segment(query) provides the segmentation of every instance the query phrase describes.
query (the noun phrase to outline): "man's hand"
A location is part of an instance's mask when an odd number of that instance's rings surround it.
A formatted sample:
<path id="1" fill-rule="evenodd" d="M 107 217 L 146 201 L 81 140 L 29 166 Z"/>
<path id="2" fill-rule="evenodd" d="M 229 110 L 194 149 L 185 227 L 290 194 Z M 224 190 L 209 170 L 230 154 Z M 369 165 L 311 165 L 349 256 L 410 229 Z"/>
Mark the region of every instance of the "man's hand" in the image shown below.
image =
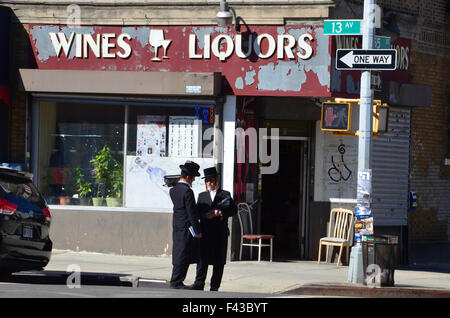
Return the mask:
<path id="1" fill-rule="evenodd" d="M 214 218 L 215 217 L 215 213 L 213 212 L 210 213 L 206 215 L 206 219 L 210 220 Z"/>
<path id="2" fill-rule="evenodd" d="M 218 217 L 222 216 L 222 214 L 221 210 L 215 209 L 214 211 L 206 215 L 206 219 L 210 220 L 216 217 Z"/>
<path id="3" fill-rule="evenodd" d="M 202 237 L 202 233 L 198 233 L 196 236 L 197 239 L 201 239 Z"/>

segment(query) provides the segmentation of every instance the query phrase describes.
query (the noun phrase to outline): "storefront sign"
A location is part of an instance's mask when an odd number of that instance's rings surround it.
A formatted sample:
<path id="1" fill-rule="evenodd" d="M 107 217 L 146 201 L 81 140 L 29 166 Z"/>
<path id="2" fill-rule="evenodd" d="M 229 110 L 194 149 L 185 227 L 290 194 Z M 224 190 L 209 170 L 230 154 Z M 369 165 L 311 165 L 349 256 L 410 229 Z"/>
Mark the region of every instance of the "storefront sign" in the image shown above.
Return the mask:
<path id="1" fill-rule="evenodd" d="M 329 38 L 323 34 L 323 26 L 318 25 L 280 26 L 246 26 L 246 32 L 236 33 L 233 29 L 213 26 L 183 26 L 137 27 L 97 26 L 71 28 L 67 26 L 55 25 L 41 25 L 31 24 L 29 30 L 30 38 L 36 60 L 37 67 L 43 69 L 91 70 L 153 72 L 220 72 L 226 79 L 233 94 L 240 95 L 325 96 L 330 96 L 330 59 Z M 186 87 L 186 92 L 200 94 L 202 87 Z"/>
<path id="2" fill-rule="evenodd" d="M 284 59 L 285 55 L 290 59 L 307 59 L 312 56 L 313 50 L 310 43 L 313 39 L 311 34 L 302 34 L 297 40 L 293 35 L 287 34 L 277 35 L 276 40 L 272 35 L 265 33 L 256 36 L 255 42 L 251 33 L 243 43 L 243 38 L 242 34 L 236 34 L 233 41 L 231 36 L 227 34 L 221 34 L 211 39 L 211 34 L 205 34 L 201 40 L 204 43 L 202 52 L 197 52 L 197 47 L 200 41 L 195 34 L 190 34 L 189 39 L 189 59 L 209 59 L 213 56 L 222 61 L 224 61 L 234 54 L 240 58 L 245 59 L 249 57 L 254 51 L 258 58 L 264 59 L 269 58 L 276 53 L 277 59 Z M 69 59 L 72 45 L 75 49 L 75 54 L 72 58 L 88 58 L 89 54 L 93 54 L 96 58 L 117 58 L 127 59 L 132 53 L 132 48 L 130 44 L 131 35 L 126 33 L 118 35 L 112 33 L 102 34 L 96 34 L 95 38 L 90 34 L 86 34 L 71 32 L 67 38 L 64 32 L 49 32 L 52 46 L 57 57 L 60 57 L 62 53 Z M 155 40 L 153 35 L 155 30 L 150 30 L 149 43 L 155 50 L 163 45 L 164 50 L 164 54 L 163 58 L 168 58 L 167 53 L 169 46 L 172 40 L 166 40 L 162 34 Z M 262 41 L 267 41 L 267 48 L 265 52 L 261 51 Z M 155 51 L 155 58 L 151 61 L 162 61 L 158 56 L 157 50 Z M 301 48 L 303 52 L 292 52 L 297 47 Z M 223 44 L 226 44 L 226 50 L 221 50 Z M 116 52 L 112 52 L 115 48 L 119 48 Z M 245 45 L 246 51 L 242 50 Z"/>

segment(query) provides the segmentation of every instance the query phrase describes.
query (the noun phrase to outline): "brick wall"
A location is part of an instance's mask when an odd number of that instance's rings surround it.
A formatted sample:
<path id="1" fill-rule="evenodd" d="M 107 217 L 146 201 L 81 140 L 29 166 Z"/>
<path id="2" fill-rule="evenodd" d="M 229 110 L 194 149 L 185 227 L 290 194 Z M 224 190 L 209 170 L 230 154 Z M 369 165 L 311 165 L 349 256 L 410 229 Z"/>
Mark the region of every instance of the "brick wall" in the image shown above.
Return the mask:
<path id="1" fill-rule="evenodd" d="M 19 163 L 23 163 L 25 160 L 26 151 L 25 147 L 26 141 L 26 93 L 19 91 L 19 84 L 18 69 L 32 67 L 34 62 L 31 59 L 32 55 L 30 51 L 29 41 L 26 29 L 28 25 L 23 25 L 17 22 L 13 22 L 11 26 L 11 53 L 10 67 L 11 85 L 11 102 L 10 125 L 10 162 Z"/>
<path id="2" fill-rule="evenodd" d="M 380 6 L 386 9 L 390 9 L 397 12 L 415 16 L 418 16 L 422 19 L 421 24 L 428 25 L 440 25 L 448 23 L 448 13 L 446 12 L 447 4 L 447 0 L 407 0 L 409 1 L 401 0 L 377 0 L 376 3 Z"/>
<path id="3" fill-rule="evenodd" d="M 376 3 L 383 8 L 386 21 L 393 22 L 401 33 L 390 35 L 410 38 L 412 42 L 410 73 L 410 82 L 414 84 L 432 86 L 432 98 L 430 107 L 412 107 L 411 136 L 410 189 L 416 192 L 419 206 L 416 211 L 410 211 L 409 218 L 409 242 L 412 247 L 427 244 L 441 244 L 448 245 L 450 236 L 450 167 L 444 164 L 446 158 L 450 157 L 450 149 L 448 129 L 449 121 L 448 110 L 450 86 L 449 76 L 450 72 L 450 31 L 448 5 L 446 0 L 377 0 Z M 363 1 L 350 1 L 356 5 Z"/>
<path id="4" fill-rule="evenodd" d="M 413 84 L 427 85 L 432 87 L 432 94 L 431 107 L 421 107 L 413 108 L 411 146 L 411 180 L 410 189 L 417 192 L 419 206 L 416 211 L 411 211 L 409 220 L 410 226 L 410 240 L 411 244 L 420 243 L 435 243 L 448 241 L 450 234 L 449 220 L 450 214 L 450 166 L 443 165 L 447 154 L 448 136 L 448 96 L 449 88 L 448 74 L 450 74 L 450 59 L 443 57 L 413 52 L 412 57 L 413 61 L 410 72 Z"/>

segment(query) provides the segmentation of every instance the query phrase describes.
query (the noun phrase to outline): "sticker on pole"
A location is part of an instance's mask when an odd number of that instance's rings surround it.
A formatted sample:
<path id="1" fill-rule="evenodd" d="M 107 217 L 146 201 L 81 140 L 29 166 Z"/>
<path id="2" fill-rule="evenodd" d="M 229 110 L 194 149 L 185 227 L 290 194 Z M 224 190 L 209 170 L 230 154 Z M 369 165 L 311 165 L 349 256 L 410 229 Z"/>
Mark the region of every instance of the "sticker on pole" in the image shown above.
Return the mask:
<path id="1" fill-rule="evenodd" d="M 396 70 L 396 61 L 397 51 L 392 49 L 386 50 L 370 50 L 348 49 L 338 49 L 336 52 L 336 69 L 341 70 Z"/>

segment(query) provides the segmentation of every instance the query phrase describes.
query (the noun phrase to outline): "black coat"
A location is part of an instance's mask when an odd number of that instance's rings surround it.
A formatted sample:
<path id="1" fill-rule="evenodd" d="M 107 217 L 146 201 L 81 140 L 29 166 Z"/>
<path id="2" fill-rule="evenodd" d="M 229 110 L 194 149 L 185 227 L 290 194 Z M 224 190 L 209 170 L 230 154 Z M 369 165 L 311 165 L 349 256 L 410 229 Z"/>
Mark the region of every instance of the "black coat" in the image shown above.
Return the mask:
<path id="1" fill-rule="evenodd" d="M 207 191 L 200 193 L 197 202 L 198 207 L 201 217 L 201 226 L 203 238 L 200 241 L 202 261 L 210 265 L 219 264 L 225 264 L 226 260 L 228 237 L 230 233 L 228 226 L 228 218 L 236 214 L 237 212 L 237 208 L 229 192 L 224 190 L 219 189 L 213 201 L 211 201 L 210 193 Z M 206 217 L 207 214 L 212 213 L 216 208 L 222 211 L 222 217 L 215 217 L 209 221 Z M 219 208 L 217 205 L 227 197 L 229 197 L 229 202 L 226 208 Z"/>
<path id="2" fill-rule="evenodd" d="M 187 184 L 179 182 L 169 191 L 173 206 L 173 233 L 172 264 L 188 264 L 197 263 L 199 260 L 199 239 L 194 238 L 189 231 L 189 227 L 192 226 L 196 234 L 201 232 L 199 221 L 200 215 L 199 215 L 193 191 Z"/>

